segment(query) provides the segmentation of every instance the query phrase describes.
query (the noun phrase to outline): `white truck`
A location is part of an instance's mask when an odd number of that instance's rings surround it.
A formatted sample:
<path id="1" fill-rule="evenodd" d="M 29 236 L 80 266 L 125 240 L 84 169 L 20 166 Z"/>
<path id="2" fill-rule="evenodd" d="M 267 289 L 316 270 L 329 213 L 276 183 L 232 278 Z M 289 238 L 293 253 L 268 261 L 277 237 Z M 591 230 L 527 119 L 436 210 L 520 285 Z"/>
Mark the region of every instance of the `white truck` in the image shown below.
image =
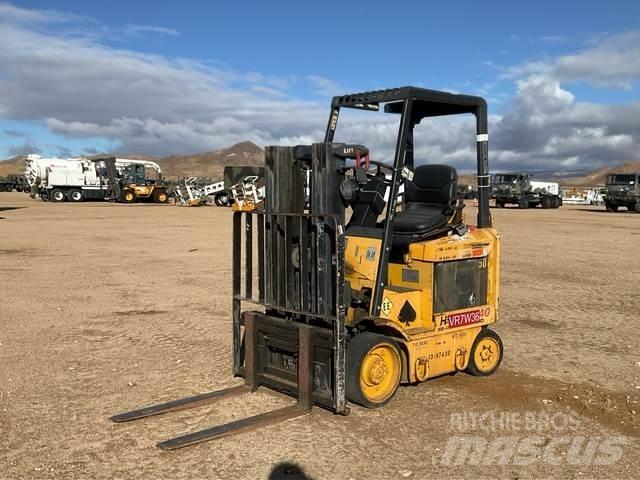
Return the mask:
<path id="1" fill-rule="evenodd" d="M 39 196 L 45 201 L 59 202 L 66 201 L 79 202 L 86 199 L 104 199 L 108 197 L 110 191 L 108 178 L 101 162 L 95 162 L 83 157 L 65 158 L 47 158 L 32 154 L 25 158 L 25 175 L 30 186 L 32 197 Z M 158 164 L 148 161 L 117 158 L 115 163 L 119 173 L 124 172 L 129 165 L 143 165 L 155 170 L 157 176 L 161 174 L 161 170 Z"/>

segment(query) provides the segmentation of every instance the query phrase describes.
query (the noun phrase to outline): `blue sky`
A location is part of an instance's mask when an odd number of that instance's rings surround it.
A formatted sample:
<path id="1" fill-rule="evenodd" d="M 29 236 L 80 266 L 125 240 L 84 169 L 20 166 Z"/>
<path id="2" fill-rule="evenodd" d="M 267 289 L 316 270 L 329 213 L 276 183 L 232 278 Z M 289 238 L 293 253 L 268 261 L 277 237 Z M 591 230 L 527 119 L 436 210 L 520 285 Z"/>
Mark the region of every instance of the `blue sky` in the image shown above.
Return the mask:
<path id="1" fill-rule="evenodd" d="M 319 140 L 330 95 L 408 84 L 482 95 L 489 100 L 496 140 L 496 160 L 507 165 L 539 161 L 543 167 L 575 168 L 628 159 L 640 142 L 638 129 L 619 120 L 637 112 L 639 78 L 640 2 L 321 2 L 149 2 L 25 1 L 0 4 L 0 35 L 14 51 L 0 60 L 0 158 L 31 148 L 49 155 L 90 153 L 101 149 L 160 155 L 214 149 L 245 138 L 260 144 Z M 467 153 L 455 148 L 456 137 L 430 148 L 425 154 L 461 162 Z M 347 131 L 372 136 L 357 125 L 346 125 Z M 596 112 L 601 122 L 586 121 Z M 538 123 L 554 125 L 545 130 Z"/>

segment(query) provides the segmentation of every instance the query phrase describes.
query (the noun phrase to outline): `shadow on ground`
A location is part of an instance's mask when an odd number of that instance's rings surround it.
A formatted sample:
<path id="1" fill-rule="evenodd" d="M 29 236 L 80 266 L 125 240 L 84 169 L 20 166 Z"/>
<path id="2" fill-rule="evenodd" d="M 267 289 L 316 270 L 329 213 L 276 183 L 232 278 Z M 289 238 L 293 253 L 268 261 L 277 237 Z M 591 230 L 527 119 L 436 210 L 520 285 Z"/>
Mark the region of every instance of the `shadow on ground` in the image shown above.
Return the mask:
<path id="1" fill-rule="evenodd" d="M 277 465 L 273 468 L 268 477 L 268 480 L 313 480 L 313 478 L 306 474 L 303 469 L 298 465 L 293 463 L 285 462 Z"/>

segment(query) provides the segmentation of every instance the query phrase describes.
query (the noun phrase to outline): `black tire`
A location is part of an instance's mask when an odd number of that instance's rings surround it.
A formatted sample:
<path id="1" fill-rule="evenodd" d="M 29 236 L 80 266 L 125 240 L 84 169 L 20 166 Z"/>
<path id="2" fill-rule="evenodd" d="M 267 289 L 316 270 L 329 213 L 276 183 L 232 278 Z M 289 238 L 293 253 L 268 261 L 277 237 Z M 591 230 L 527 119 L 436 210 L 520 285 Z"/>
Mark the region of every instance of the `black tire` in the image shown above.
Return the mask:
<path id="1" fill-rule="evenodd" d="M 160 190 L 155 190 L 153 196 L 153 201 L 156 203 L 168 203 L 169 199 L 169 195 L 167 193 L 164 189 L 158 189 Z"/>
<path id="2" fill-rule="evenodd" d="M 618 205 L 607 203 L 606 206 L 606 211 L 609 212 L 617 212 L 618 210 Z"/>
<path id="3" fill-rule="evenodd" d="M 83 196 L 82 191 L 81 189 L 72 189 L 67 192 L 67 197 L 70 202 L 80 202 L 83 200 Z"/>
<path id="4" fill-rule="evenodd" d="M 120 201 L 124 203 L 135 203 L 137 199 L 137 196 L 134 190 L 128 188 L 123 191 L 121 196 Z"/>
<path id="5" fill-rule="evenodd" d="M 495 203 L 497 208 L 504 208 L 505 206 L 505 202 L 503 201 L 496 201 L 496 203 Z"/>
<path id="6" fill-rule="evenodd" d="M 49 200 L 53 202 L 63 202 L 66 198 L 65 192 L 63 190 L 59 189 L 52 189 L 49 195 Z"/>
<path id="7" fill-rule="evenodd" d="M 402 357 L 397 344 L 392 338 L 382 335 L 370 332 L 365 332 L 359 334 L 352 338 L 347 347 L 346 388 L 346 393 L 348 400 L 368 408 L 375 408 L 380 407 L 388 403 L 394 396 L 400 383 L 402 376 Z M 388 347 L 389 351 L 394 351 L 399 363 L 400 370 L 397 375 L 397 379 L 391 378 L 390 381 L 393 386 L 385 396 L 379 400 L 373 401 L 364 394 L 360 380 L 363 363 L 370 351 L 380 346 Z M 396 376 L 393 372 L 392 377 Z"/>
<path id="8" fill-rule="evenodd" d="M 554 204 L 555 204 L 554 200 L 552 197 L 544 196 L 541 202 L 541 205 L 543 209 L 555 208 Z"/>
<path id="9" fill-rule="evenodd" d="M 500 365 L 503 357 L 504 350 L 502 341 L 498 334 L 489 328 L 483 328 L 477 336 L 471 349 L 469 362 L 465 371 L 471 375 L 476 376 L 488 376 L 494 373 Z M 484 370 L 477 365 L 475 360 L 476 350 L 482 344 L 484 345 L 483 339 L 490 339 L 494 341 L 499 348 L 499 352 L 492 352 L 492 354 L 497 354 L 498 356 L 494 367 L 488 370 Z"/>
<path id="10" fill-rule="evenodd" d="M 640 201 L 636 203 L 633 210 L 637 213 L 640 213 Z"/>
<path id="11" fill-rule="evenodd" d="M 520 209 L 526 209 L 530 207 L 529 202 L 530 201 L 526 198 L 521 198 L 518 205 Z"/>
<path id="12" fill-rule="evenodd" d="M 215 194 L 214 201 L 215 205 L 221 207 L 227 207 L 230 205 L 230 201 L 228 193 L 226 191 L 222 191 Z"/>

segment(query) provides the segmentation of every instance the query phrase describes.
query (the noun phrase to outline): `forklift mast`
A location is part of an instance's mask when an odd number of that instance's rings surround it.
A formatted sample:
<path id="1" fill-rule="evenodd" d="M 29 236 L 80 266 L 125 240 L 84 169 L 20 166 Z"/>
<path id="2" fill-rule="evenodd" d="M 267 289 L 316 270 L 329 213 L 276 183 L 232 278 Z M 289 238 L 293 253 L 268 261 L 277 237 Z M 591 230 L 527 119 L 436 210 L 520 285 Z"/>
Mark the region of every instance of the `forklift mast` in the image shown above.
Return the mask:
<path id="1" fill-rule="evenodd" d="M 119 199 L 122 194 L 122 184 L 121 184 L 116 166 L 116 157 L 112 156 L 103 156 L 91 159 L 94 162 L 103 164 L 107 175 L 107 179 L 110 191 L 109 199 Z"/>

